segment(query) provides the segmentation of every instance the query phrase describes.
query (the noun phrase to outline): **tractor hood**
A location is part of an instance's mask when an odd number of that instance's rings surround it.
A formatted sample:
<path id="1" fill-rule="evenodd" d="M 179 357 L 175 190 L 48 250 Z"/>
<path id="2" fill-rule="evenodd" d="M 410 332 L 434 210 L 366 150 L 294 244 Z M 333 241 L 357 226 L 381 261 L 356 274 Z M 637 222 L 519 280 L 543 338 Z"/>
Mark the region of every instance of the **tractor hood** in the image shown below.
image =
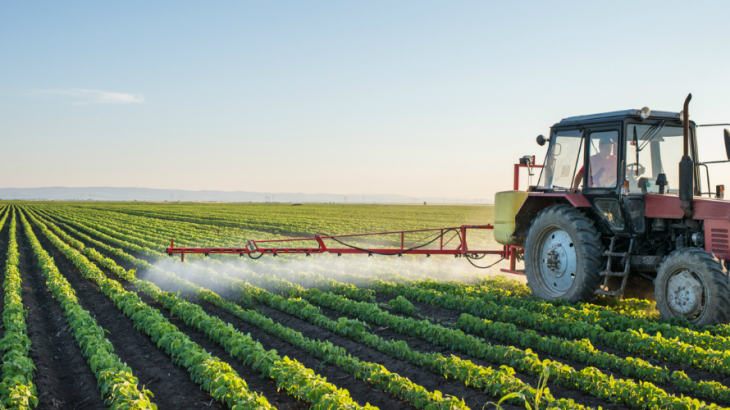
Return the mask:
<path id="1" fill-rule="evenodd" d="M 684 214 L 681 208 L 681 201 L 679 197 L 675 196 L 656 194 L 647 194 L 645 198 L 646 206 L 646 217 L 653 218 L 682 219 Z M 694 198 L 691 203 L 693 211 L 694 219 L 701 220 L 730 220 L 730 202 L 721 200 L 706 198 Z"/>

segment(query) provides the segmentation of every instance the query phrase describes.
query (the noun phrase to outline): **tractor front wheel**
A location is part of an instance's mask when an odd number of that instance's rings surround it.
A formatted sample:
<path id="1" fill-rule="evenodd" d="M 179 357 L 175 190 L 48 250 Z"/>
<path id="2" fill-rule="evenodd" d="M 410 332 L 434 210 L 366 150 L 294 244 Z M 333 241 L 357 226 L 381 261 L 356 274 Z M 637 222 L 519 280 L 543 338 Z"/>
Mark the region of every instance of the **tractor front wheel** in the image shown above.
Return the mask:
<path id="1" fill-rule="evenodd" d="M 533 294 L 545 300 L 562 299 L 572 302 L 587 301 L 593 300 L 594 292 L 600 282 L 599 272 L 603 262 L 601 238 L 592 221 L 579 211 L 570 205 L 558 204 L 549 207 L 541 211 L 532 222 L 528 232 L 524 248 L 525 274 L 530 288 Z"/>
<path id="2" fill-rule="evenodd" d="M 711 254 L 701 249 L 695 248 L 686 248 L 672 252 L 662 263 L 658 269 L 654 294 L 657 304 L 657 308 L 663 319 L 680 318 L 685 318 L 697 326 L 724 324 L 730 322 L 730 284 L 727 277 L 723 272 L 720 262 Z"/>

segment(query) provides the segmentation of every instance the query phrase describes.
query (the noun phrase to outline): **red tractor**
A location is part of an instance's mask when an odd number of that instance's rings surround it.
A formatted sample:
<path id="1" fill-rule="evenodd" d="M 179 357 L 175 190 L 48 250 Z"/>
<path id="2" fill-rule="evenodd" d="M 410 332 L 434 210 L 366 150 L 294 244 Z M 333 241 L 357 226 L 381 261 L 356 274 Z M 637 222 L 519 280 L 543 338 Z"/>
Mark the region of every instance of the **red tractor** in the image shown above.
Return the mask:
<path id="1" fill-rule="evenodd" d="M 707 171 L 707 192 L 701 192 L 700 167 L 708 165 L 699 161 L 695 123 L 687 119 L 690 96 L 686 99 L 682 113 L 643 110 L 630 110 L 567 118 L 553 126 L 549 138 L 538 137 L 538 145 L 549 143 L 544 167 L 537 185 L 530 188 L 514 219 L 515 229 L 505 243 L 524 246 L 525 273 L 532 292 L 543 299 L 563 299 L 574 302 L 591 300 L 594 295 L 623 295 L 630 277 L 641 278 L 653 282 L 657 308 L 664 318 L 682 317 L 700 326 L 730 322 L 730 282 L 725 264 L 730 254 L 730 203 L 723 201 L 724 186 L 718 185 L 712 194 Z M 730 160 L 730 132 L 726 128 L 724 134 L 727 156 Z"/>
<path id="2" fill-rule="evenodd" d="M 214 253 L 259 256 L 266 254 L 362 253 L 372 255 L 447 254 L 465 257 L 472 262 L 489 254 L 496 254 L 509 259 L 512 266 L 504 272 L 524 274 L 533 293 L 546 300 L 563 299 L 571 302 L 590 301 L 597 295 L 621 296 L 642 280 L 653 284 L 657 308 L 664 318 L 685 318 L 699 326 L 730 322 L 730 282 L 726 262 L 730 257 L 730 203 L 723 201 L 724 186 L 720 185 L 711 193 L 707 163 L 730 162 L 730 132 L 725 128 L 724 135 L 728 161 L 700 162 L 696 138 L 696 124 L 688 119 L 689 95 L 681 112 L 652 111 L 648 108 L 566 118 L 552 127 L 549 138 L 538 136 L 539 146 L 549 145 L 543 167 L 534 165 L 534 157 L 524 157 L 515 168 L 515 190 L 496 194 L 495 202 L 495 225 L 474 225 L 426 230 L 347 235 L 318 234 L 313 237 L 248 242 L 244 248 L 185 248 L 170 246 L 167 254 Z M 503 245 L 502 250 L 473 250 L 467 245 L 467 231 L 472 229 L 494 229 L 495 240 Z M 345 238 L 371 237 L 375 235 L 400 235 L 400 246 L 378 249 L 348 244 Z M 527 192 L 518 191 L 517 177 L 521 166 L 530 170 L 542 168 L 537 185 L 529 187 Z M 315 241 L 312 247 L 271 247 L 267 244 L 302 240 Z M 707 193 L 701 190 L 700 167 L 706 167 Z M 524 272 L 516 270 L 515 262 L 521 257 L 524 261 Z M 405 238 L 414 234 L 425 235 L 406 244 Z M 338 247 L 327 247 L 334 240 Z"/>

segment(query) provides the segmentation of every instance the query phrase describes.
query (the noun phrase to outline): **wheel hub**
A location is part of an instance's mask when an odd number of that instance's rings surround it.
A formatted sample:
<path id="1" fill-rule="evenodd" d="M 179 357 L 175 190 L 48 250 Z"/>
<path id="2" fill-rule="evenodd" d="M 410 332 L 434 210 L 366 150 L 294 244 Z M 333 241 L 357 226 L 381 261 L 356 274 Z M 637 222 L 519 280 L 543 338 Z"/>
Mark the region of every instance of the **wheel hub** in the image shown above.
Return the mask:
<path id="1" fill-rule="evenodd" d="M 570 289 L 573 282 L 577 264 L 575 247 L 569 234 L 563 230 L 558 229 L 549 233 L 545 238 L 541 248 L 542 273 L 546 284 L 555 291 L 564 292 Z"/>
<path id="2" fill-rule="evenodd" d="M 690 317 L 695 315 L 699 312 L 701 308 L 703 288 L 701 283 L 694 277 L 690 271 L 684 270 L 670 278 L 667 285 L 667 302 L 672 310 L 686 317 Z"/>
<path id="3" fill-rule="evenodd" d="M 561 267 L 561 260 L 566 260 L 566 254 L 561 245 L 557 247 L 552 249 L 547 253 L 547 259 L 546 266 L 555 273 L 556 276 L 558 277 L 562 276 L 565 272 L 565 263 L 563 263 Z"/>

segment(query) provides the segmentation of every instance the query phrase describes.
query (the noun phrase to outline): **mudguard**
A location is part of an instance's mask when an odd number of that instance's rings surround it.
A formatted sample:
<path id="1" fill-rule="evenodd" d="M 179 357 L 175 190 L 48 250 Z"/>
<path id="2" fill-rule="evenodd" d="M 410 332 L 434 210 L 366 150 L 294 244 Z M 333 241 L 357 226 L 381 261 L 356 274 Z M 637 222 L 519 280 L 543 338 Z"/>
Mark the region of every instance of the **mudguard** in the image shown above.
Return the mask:
<path id="1" fill-rule="evenodd" d="M 586 199 L 584 195 L 576 193 L 530 193 L 522 205 L 515 218 L 515 230 L 513 236 L 522 247 L 526 238 L 526 234 L 532 220 L 536 217 L 538 212 L 554 204 L 567 203 L 577 208 L 582 208 L 591 207 L 590 202 Z"/>

